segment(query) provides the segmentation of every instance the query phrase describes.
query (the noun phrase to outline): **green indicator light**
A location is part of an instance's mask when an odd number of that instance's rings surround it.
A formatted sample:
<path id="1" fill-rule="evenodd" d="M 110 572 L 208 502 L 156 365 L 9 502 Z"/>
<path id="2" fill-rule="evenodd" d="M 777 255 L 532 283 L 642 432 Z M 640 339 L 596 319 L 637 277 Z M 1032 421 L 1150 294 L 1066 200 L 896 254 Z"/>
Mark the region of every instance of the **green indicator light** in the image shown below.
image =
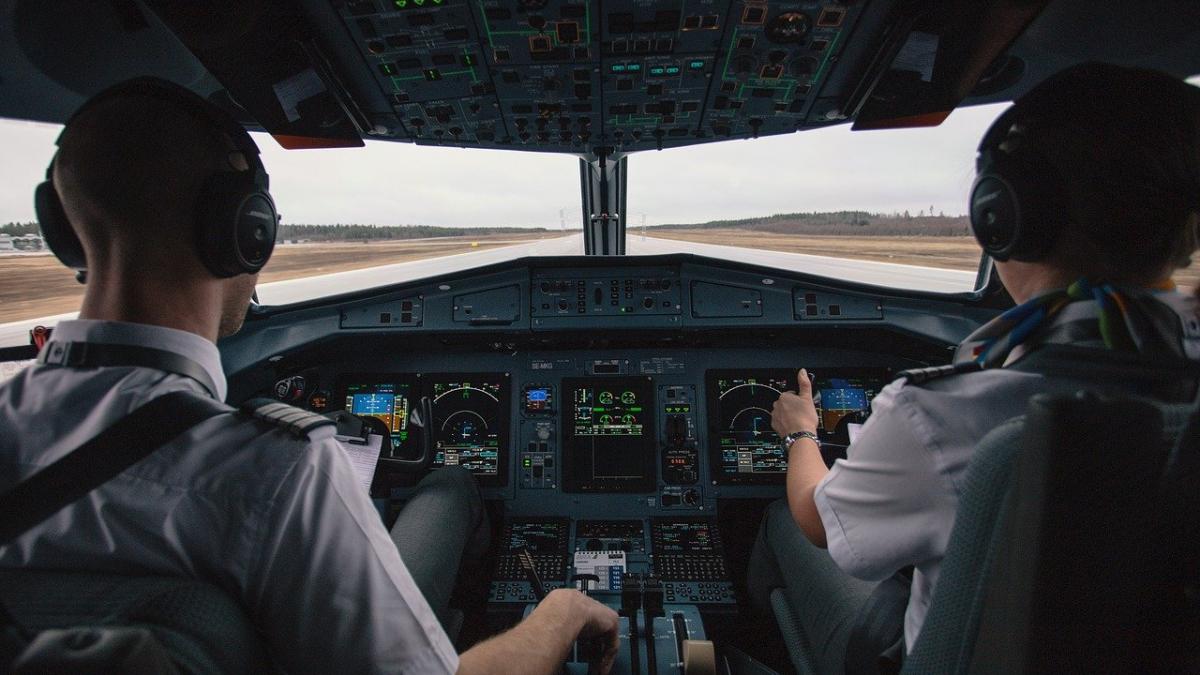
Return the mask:
<path id="1" fill-rule="evenodd" d="M 666 73 L 670 75 L 674 75 L 679 74 L 681 70 L 679 66 L 670 66 L 666 68 Z"/>
<path id="2" fill-rule="evenodd" d="M 412 0 L 413 4 L 414 4 L 419 7 L 424 5 L 426 0 Z"/>
<path id="3" fill-rule="evenodd" d="M 386 76 L 391 76 L 395 75 L 397 71 L 394 64 L 388 63 L 380 64 L 379 68 L 382 74 Z"/>
<path id="4" fill-rule="evenodd" d="M 689 68 L 693 70 L 699 70 L 703 69 L 705 65 L 705 61 L 701 60 L 694 60 L 689 62 Z"/>
<path id="5" fill-rule="evenodd" d="M 432 4 L 435 5 L 439 5 L 437 6 L 443 5 L 445 0 L 432 0 Z"/>
<path id="6" fill-rule="evenodd" d="M 523 459 L 523 466 L 526 467 L 530 467 L 531 465 L 531 458 L 527 457 Z"/>
<path id="7" fill-rule="evenodd" d="M 631 72 L 641 72 L 641 64 L 636 63 L 632 63 L 626 65 L 627 70 Z"/>
<path id="8" fill-rule="evenodd" d="M 627 68 L 625 64 L 612 64 L 611 69 L 612 72 L 616 73 L 620 72 L 624 72 Z"/>
<path id="9" fill-rule="evenodd" d="M 409 0 L 393 0 L 394 6 L 398 9 L 404 9 L 408 7 Z"/>
<path id="10" fill-rule="evenodd" d="M 650 67 L 649 74 L 653 76 L 662 75 L 664 74 L 665 70 L 662 66 Z"/>

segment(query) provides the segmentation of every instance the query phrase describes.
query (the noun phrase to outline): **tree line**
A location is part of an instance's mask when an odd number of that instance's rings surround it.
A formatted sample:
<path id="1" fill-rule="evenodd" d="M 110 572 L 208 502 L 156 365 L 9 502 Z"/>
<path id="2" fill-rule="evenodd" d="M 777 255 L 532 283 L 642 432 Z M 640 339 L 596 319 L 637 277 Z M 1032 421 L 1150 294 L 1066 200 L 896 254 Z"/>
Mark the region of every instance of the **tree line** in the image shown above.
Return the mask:
<path id="1" fill-rule="evenodd" d="M 888 214 L 859 211 L 813 212 L 792 213 L 742 219 L 717 220 L 696 224 L 669 224 L 654 226 L 655 229 L 738 229 L 779 234 L 795 234 L 845 236 L 865 235 L 888 236 L 966 236 L 970 234 L 968 218 L 963 216 L 932 215 L 932 207 L 928 216 L 923 210 L 914 216 L 908 211 Z"/>
<path id="2" fill-rule="evenodd" d="M 534 232 L 545 232 L 546 228 L 490 227 L 449 227 L 418 225 L 386 226 L 338 223 L 329 225 L 301 224 L 281 224 L 276 238 L 281 241 L 295 240 L 318 241 L 353 241 L 394 240 L 498 234 L 510 234 Z M 11 222 L 0 226 L 0 234 L 20 236 L 31 234 L 41 234 L 37 222 L 19 223 Z"/>
<path id="3" fill-rule="evenodd" d="M 909 212 L 877 213 L 861 211 L 811 212 L 791 213 L 740 219 L 715 220 L 702 223 L 680 223 L 651 226 L 652 229 L 738 229 L 779 234 L 796 234 L 842 236 L 868 235 L 887 236 L 966 236 L 970 234 L 968 218 L 964 216 L 933 215 L 932 206 L 928 213 L 921 211 L 915 216 Z M 538 232 L 547 232 L 546 228 L 494 227 L 453 227 L 418 225 L 388 226 L 338 223 L 334 224 L 281 224 L 278 234 L 279 241 L 360 241 L 393 240 Z M 19 223 L 0 224 L 0 233 L 16 236 L 39 233 L 37 222 Z"/>

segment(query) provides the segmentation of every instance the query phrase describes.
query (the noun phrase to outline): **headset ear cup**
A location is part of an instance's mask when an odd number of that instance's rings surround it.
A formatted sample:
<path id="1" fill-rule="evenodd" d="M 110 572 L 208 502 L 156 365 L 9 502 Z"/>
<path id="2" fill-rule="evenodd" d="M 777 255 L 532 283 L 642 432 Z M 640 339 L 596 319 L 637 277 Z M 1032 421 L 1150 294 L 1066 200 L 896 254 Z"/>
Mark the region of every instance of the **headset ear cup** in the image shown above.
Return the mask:
<path id="1" fill-rule="evenodd" d="M 970 221 L 973 234 L 986 253 L 997 261 L 1017 260 L 1029 262 L 1040 261 L 1047 256 L 1059 230 L 1059 220 L 1065 217 L 1065 212 L 1060 206 L 1062 200 L 1054 198 L 1060 188 L 1053 175 L 1039 168 L 1010 165 L 1011 159 L 985 150 L 978 163 L 978 175 L 972 187 L 970 199 Z"/>
<path id="2" fill-rule="evenodd" d="M 77 270 L 84 270 L 87 266 L 86 256 L 81 242 L 66 216 L 55 187 L 52 181 L 48 180 L 39 184 L 35 191 L 35 211 L 44 240 L 51 251 L 64 265 Z"/>
<path id="3" fill-rule="evenodd" d="M 975 179 L 970 196 L 970 220 L 972 232 L 979 244 L 988 255 L 997 260 L 1004 261 L 1009 259 L 1014 243 L 1018 236 L 1022 217 L 1021 206 L 1013 189 L 1005 178 L 989 170 L 985 170 Z"/>
<path id="4" fill-rule="evenodd" d="M 276 234 L 276 210 L 269 194 L 259 189 L 249 175 L 244 173 L 220 173 L 208 179 L 197 203 L 197 250 L 204 266 L 218 278 L 228 278 L 241 274 L 256 273 L 265 265 L 273 250 Z"/>

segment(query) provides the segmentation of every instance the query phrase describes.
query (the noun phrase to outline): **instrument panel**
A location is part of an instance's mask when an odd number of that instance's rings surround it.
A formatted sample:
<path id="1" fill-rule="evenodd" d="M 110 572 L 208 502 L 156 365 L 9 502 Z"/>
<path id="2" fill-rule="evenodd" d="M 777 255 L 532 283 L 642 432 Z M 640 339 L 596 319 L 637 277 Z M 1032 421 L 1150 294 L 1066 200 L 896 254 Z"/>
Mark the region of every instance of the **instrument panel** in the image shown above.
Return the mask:
<path id="1" fill-rule="evenodd" d="M 782 486 L 787 472 L 787 455 L 771 425 L 771 408 L 782 393 L 797 389 L 798 367 L 695 368 L 679 357 L 634 354 L 635 358 L 531 358 L 520 377 L 501 371 L 339 373 L 331 406 L 381 421 L 390 434 L 381 451 L 377 497 L 410 487 L 421 477 L 398 469 L 399 463 L 420 457 L 429 434 L 430 470 L 459 465 L 472 472 L 484 488 L 504 489 L 503 497 L 584 495 L 647 495 L 648 512 L 703 510 L 722 489 Z M 842 456 L 871 413 L 870 401 L 890 380 L 894 369 L 887 366 L 808 366 L 826 462 Z M 714 349 L 693 361 L 702 364 L 731 362 Z"/>
<path id="2" fill-rule="evenodd" d="M 275 368 L 277 396 L 322 412 L 338 408 L 377 419 L 388 431 L 371 491 L 374 498 L 406 500 L 423 475 L 455 464 L 472 472 L 503 530 L 492 553 L 488 608 L 510 613 L 534 601 L 534 587 L 524 569 L 534 568 L 545 589 L 598 578 L 589 591 L 617 598 L 626 574 L 656 579 L 667 602 L 689 603 L 715 613 L 737 607 L 741 560 L 726 551 L 751 546 L 746 514 L 783 495 L 788 458 L 770 424 L 772 406 L 782 393 L 795 390 L 801 366 L 810 374 L 824 461 L 831 463 L 844 453 L 871 414 L 871 401 L 899 370 L 941 362 L 949 344 L 977 326 L 957 304 L 946 320 L 930 319 L 930 301 L 881 296 L 871 289 L 828 287 L 753 270 L 721 268 L 673 259 L 661 264 L 639 258 L 621 266 L 591 263 L 568 267 L 536 261 L 420 282 L 301 311 L 286 319 L 292 331 L 258 331 L 264 341 L 289 336 L 302 339 Z M 934 327 L 951 339 L 913 339 Z"/>
<path id="3" fill-rule="evenodd" d="M 603 146 L 625 152 L 786 133 L 839 121 L 835 100 L 845 94 L 847 73 L 840 60 L 863 9 L 859 3 L 827 0 L 713 2 L 709 0 L 600 2 L 589 0 L 535 0 L 512 3 L 489 0 L 351 0 L 337 5 L 344 29 L 395 118 L 383 126 L 393 135 L 415 143 L 581 153 Z"/>

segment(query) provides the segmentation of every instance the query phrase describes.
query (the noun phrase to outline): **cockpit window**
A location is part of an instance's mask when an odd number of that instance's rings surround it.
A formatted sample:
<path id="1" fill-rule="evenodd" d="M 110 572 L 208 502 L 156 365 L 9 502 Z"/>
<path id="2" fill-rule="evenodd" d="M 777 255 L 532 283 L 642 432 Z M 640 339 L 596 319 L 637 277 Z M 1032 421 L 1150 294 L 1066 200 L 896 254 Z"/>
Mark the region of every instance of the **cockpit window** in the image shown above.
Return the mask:
<path id="1" fill-rule="evenodd" d="M 1006 104 L 961 108 L 936 128 L 854 132 L 846 125 L 783 136 L 636 153 L 628 156 L 627 255 L 690 253 L 892 288 L 947 293 L 970 292 L 982 283 L 980 250 L 970 235 L 965 211 L 977 141 Z M 474 268 L 521 257 L 582 254 L 579 160 L 569 155 L 473 150 L 369 142 L 364 149 L 285 151 L 266 134 L 256 134 L 283 222 L 275 254 L 260 276 L 257 295 L 263 305 L 282 305 Z M 84 288 L 47 251 L 34 221 L 32 193 L 54 151 L 59 126 L 0 119 L 0 146 L 9 160 L 0 164 L 0 345 L 25 344 L 32 326 L 52 324 L 77 312 Z M 1200 275 L 1193 267 L 1175 275 L 1180 286 L 1194 288 Z"/>
<path id="2" fill-rule="evenodd" d="M 809 131 L 790 136 L 696 146 L 632 157 L 630 192 L 630 253 L 690 252 L 894 288 L 951 293 L 975 290 L 982 254 L 970 233 L 966 211 L 977 145 L 984 132 L 1007 104 L 958 109 L 941 125 L 934 128 L 854 132 L 847 125 Z"/>

